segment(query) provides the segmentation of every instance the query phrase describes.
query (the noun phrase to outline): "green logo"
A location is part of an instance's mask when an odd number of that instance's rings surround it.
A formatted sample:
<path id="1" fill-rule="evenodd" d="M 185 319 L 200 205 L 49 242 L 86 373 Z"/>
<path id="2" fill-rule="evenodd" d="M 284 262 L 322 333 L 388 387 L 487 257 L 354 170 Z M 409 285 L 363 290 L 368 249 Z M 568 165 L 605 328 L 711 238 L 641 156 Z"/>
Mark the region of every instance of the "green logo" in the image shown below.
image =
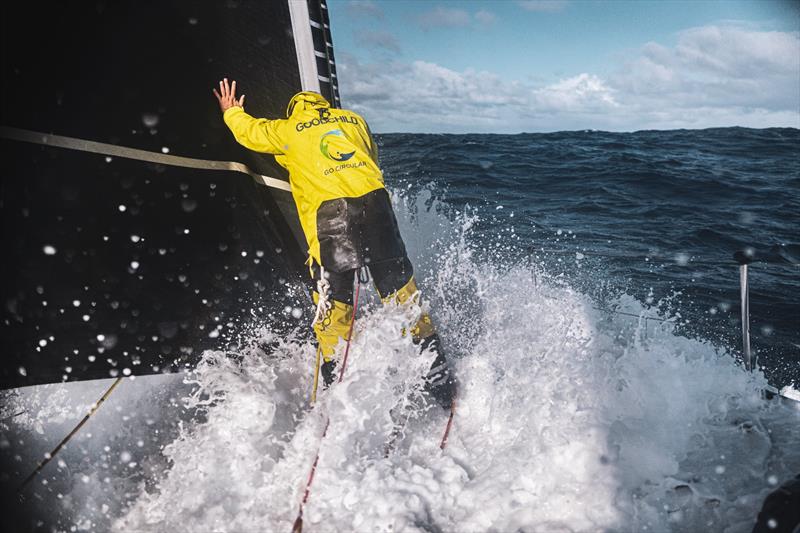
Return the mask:
<path id="1" fill-rule="evenodd" d="M 346 143 L 346 138 L 340 128 L 326 133 L 321 137 L 320 146 L 321 152 L 329 159 L 340 162 L 346 161 L 353 157 L 356 151 L 348 152 L 343 152 L 335 148 L 336 143 L 340 145 L 345 144 L 337 137 L 342 137 Z M 332 143 L 334 146 L 330 146 Z"/>

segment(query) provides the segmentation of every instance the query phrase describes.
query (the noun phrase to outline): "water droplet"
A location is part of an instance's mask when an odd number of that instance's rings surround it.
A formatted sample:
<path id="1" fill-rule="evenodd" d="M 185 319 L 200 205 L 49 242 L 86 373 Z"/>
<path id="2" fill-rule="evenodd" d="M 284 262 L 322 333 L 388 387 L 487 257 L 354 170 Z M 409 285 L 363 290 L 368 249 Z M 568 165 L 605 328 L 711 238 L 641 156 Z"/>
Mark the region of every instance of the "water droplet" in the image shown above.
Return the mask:
<path id="1" fill-rule="evenodd" d="M 181 205 L 182 205 L 182 209 L 187 213 L 192 212 L 196 209 L 198 204 L 195 200 L 189 199 L 183 199 Z"/>
<path id="2" fill-rule="evenodd" d="M 685 253 L 677 253 L 674 258 L 675 262 L 680 266 L 686 266 L 689 262 L 690 258 L 689 254 Z"/>
<path id="3" fill-rule="evenodd" d="M 142 114 L 142 121 L 144 125 L 148 128 L 152 128 L 158 125 L 160 118 L 158 114 L 151 112 L 146 112 Z"/>

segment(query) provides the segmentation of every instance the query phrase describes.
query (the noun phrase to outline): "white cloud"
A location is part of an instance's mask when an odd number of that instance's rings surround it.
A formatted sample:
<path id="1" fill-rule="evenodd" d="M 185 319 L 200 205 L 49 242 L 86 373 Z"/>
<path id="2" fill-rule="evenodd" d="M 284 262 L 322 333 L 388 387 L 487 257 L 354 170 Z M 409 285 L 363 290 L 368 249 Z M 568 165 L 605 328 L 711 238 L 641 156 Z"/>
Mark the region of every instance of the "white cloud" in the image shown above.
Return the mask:
<path id="1" fill-rule="evenodd" d="M 674 108 L 750 108 L 771 111 L 800 111 L 800 33 L 757 31 L 735 26 L 706 26 L 683 31 L 678 36 L 678 44 L 672 49 L 650 42 L 643 47 L 639 56 L 628 62 L 624 69 L 613 76 L 611 82 L 626 98 L 631 105 L 649 106 L 666 104 Z"/>
<path id="2" fill-rule="evenodd" d="M 464 28 L 472 25 L 478 29 L 485 29 L 495 24 L 497 20 L 496 16 L 493 12 L 483 9 L 481 9 L 472 14 L 463 9 L 460 9 L 438 6 L 433 9 L 427 11 L 416 16 L 416 21 L 418 26 L 426 32 L 435 28 Z"/>
<path id="3" fill-rule="evenodd" d="M 583 73 L 580 75 L 562 80 L 548 86 L 533 91 L 533 101 L 537 104 L 536 108 L 541 111 L 560 112 L 608 112 L 615 107 L 619 107 L 613 96 L 614 90 L 607 86 L 606 82 L 594 75 Z"/>
<path id="4" fill-rule="evenodd" d="M 566 0 L 521 0 L 517 2 L 519 6 L 528 11 L 537 12 L 556 12 L 564 10 L 567 6 L 569 2 Z"/>
<path id="5" fill-rule="evenodd" d="M 401 53 L 401 48 L 395 36 L 389 32 L 378 30 L 376 31 L 368 30 L 353 31 L 354 41 L 360 46 L 371 49 L 380 49 L 391 52 L 397 53 Z"/>
<path id="6" fill-rule="evenodd" d="M 687 30 L 681 33 L 675 54 L 679 62 L 695 69 L 736 78 L 778 74 L 797 74 L 800 67 L 800 41 L 797 33 L 755 31 L 733 26 L 724 27 L 706 26 Z"/>
<path id="7" fill-rule="evenodd" d="M 496 16 L 494 13 L 484 10 L 480 10 L 473 14 L 478 27 L 488 27 L 493 25 L 496 21 Z"/>
<path id="8" fill-rule="evenodd" d="M 487 71 L 466 70 L 460 72 L 432 63 L 423 61 L 364 64 L 347 55 L 339 58 L 340 88 L 344 103 L 365 115 L 375 131 L 450 132 L 507 132 L 582 129 L 634 130 L 639 129 L 695 128 L 738 125 L 752 127 L 787 126 L 800 127 L 800 33 L 759 31 L 735 26 L 707 26 L 680 32 L 676 46 L 668 47 L 655 43 L 647 43 L 612 74 L 603 76 L 584 72 L 546 84 L 535 84 L 506 79 Z"/>
<path id="9" fill-rule="evenodd" d="M 347 9 L 349 15 L 354 16 L 370 16 L 379 19 L 384 19 L 384 13 L 381 7 L 375 2 L 371 0 L 351 0 L 347 5 L 346 9 Z"/>
<path id="10" fill-rule="evenodd" d="M 595 114 L 604 110 L 609 111 L 616 105 L 611 90 L 597 77 L 583 74 L 540 89 L 535 89 L 515 81 L 505 81 L 493 73 L 469 69 L 462 72 L 455 71 L 430 62 L 360 64 L 351 56 L 344 55 L 339 61 L 341 86 L 341 94 L 345 105 L 364 115 L 376 132 L 394 131 L 444 132 L 467 131 L 514 131 L 558 128 L 553 117 L 561 112 L 567 111 L 578 114 Z M 544 117 L 549 122 L 543 126 L 536 123 Z"/>
<path id="11" fill-rule="evenodd" d="M 447 8 L 438 6 L 417 16 L 417 24 L 425 31 L 438 27 L 464 27 L 469 25 L 470 21 L 470 16 L 468 12 L 461 9 Z"/>

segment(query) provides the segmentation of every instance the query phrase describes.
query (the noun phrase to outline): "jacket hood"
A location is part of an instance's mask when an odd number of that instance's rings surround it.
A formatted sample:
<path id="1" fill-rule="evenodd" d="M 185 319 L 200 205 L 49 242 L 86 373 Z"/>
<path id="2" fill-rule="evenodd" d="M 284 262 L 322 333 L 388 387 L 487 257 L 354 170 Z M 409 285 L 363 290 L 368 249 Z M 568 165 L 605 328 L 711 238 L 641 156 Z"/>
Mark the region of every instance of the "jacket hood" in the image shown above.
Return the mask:
<path id="1" fill-rule="evenodd" d="M 310 109 L 329 108 L 330 104 L 322 95 L 314 92 L 304 91 L 293 96 L 287 107 L 287 118 L 291 116 L 296 106 L 299 104 L 301 110 Z"/>

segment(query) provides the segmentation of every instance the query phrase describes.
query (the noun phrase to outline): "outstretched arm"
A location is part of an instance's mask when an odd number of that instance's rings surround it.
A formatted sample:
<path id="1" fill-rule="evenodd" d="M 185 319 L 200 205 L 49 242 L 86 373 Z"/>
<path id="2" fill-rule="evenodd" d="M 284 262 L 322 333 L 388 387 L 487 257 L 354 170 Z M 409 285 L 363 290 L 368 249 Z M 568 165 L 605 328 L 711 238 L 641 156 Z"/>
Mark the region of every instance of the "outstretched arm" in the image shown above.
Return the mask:
<path id="1" fill-rule="evenodd" d="M 238 142 L 249 149 L 259 152 L 275 154 L 281 154 L 285 152 L 284 144 L 279 133 L 279 120 L 256 119 L 243 111 L 244 95 L 237 99 L 236 94 L 236 80 L 229 84 L 228 79 L 224 78 L 219 84 L 219 91 L 215 88 L 213 92 L 217 99 L 225 122 Z"/>

